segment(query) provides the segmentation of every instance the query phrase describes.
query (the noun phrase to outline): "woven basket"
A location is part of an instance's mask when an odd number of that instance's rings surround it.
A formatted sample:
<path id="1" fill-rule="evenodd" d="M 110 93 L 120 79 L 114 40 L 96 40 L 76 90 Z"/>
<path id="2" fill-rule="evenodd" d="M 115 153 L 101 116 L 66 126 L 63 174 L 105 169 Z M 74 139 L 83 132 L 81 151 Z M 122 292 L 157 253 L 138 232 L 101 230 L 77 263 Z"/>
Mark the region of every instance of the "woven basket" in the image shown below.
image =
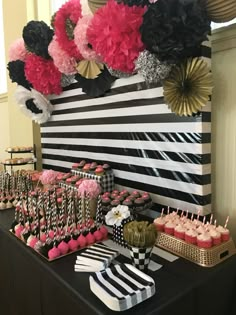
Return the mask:
<path id="1" fill-rule="evenodd" d="M 178 239 L 175 237 L 162 232 L 158 234 L 156 245 L 166 250 L 184 258 L 192 262 L 204 267 L 212 267 L 223 261 L 236 253 L 235 245 L 232 239 L 226 242 L 221 243 L 220 245 L 214 246 L 209 249 L 204 249 L 199 247 L 195 245 L 189 244 L 182 240 Z"/>

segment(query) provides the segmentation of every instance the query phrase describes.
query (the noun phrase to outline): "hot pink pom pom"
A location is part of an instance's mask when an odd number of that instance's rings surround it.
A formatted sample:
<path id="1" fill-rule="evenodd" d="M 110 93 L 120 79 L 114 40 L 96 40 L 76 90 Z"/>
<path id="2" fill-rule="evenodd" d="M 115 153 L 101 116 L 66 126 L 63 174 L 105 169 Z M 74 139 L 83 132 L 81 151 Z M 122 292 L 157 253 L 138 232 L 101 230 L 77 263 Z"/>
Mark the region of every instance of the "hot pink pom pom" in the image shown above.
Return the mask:
<path id="1" fill-rule="evenodd" d="M 49 249 L 48 256 L 50 260 L 51 260 L 56 258 L 60 256 L 60 251 L 57 247 L 53 247 L 50 251 Z"/>
<path id="2" fill-rule="evenodd" d="M 80 1 L 78 0 L 68 0 L 57 12 L 54 22 L 55 34 L 57 38 L 57 40 L 62 49 L 66 51 L 69 55 L 77 59 L 81 59 L 81 55 L 74 42 L 74 40 L 69 38 L 67 34 L 65 24 L 66 26 L 66 20 L 68 19 L 70 20 L 76 25 L 79 19 L 82 15 Z"/>
<path id="3" fill-rule="evenodd" d="M 96 240 L 97 241 L 101 241 L 103 238 L 104 237 L 101 231 L 100 230 L 96 230 L 93 234 Z"/>
<path id="4" fill-rule="evenodd" d="M 52 60 L 47 60 L 39 56 L 33 54 L 29 54 L 25 60 L 25 75 L 28 81 L 32 84 L 34 89 L 41 93 L 45 95 L 54 94 L 59 94 L 62 92 L 61 81 L 61 77 L 62 75 L 54 64 Z"/>
<path id="5" fill-rule="evenodd" d="M 28 53 L 26 49 L 25 50 L 25 46 L 23 38 L 20 38 L 16 40 L 10 45 L 9 52 L 9 61 L 14 61 L 19 60 L 24 61 Z"/>
<path id="6" fill-rule="evenodd" d="M 63 241 L 62 240 L 58 246 L 59 251 L 60 250 L 61 255 L 66 255 L 64 254 L 68 253 L 69 249 L 69 247 L 67 243 Z"/>
<path id="7" fill-rule="evenodd" d="M 108 231 L 106 227 L 105 226 L 101 226 L 100 231 L 103 235 L 104 239 L 107 238 L 108 234 Z"/>
<path id="8" fill-rule="evenodd" d="M 21 225 L 19 225 L 15 227 L 15 234 L 17 237 L 21 237 L 21 234 L 24 229 L 25 228 Z"/>
<path id="9" fill-rule="evenodd" d="M 62 49 L 61 48 L 57 41 L 55 36 L 54 35 L 53 39 L 49 45 L 48 50 L 48 51 L 50 55 L 53 59 L 54 63 L 61 73 L 63 73 L 67 75 L 77 73 L 76 68 L 77 63 L 74 57 L 70 57 L 67 52 L 66 52 Z"/>
<path id="10" fill-rule="evenodd" d="M 72 251 L 73 251 L 77 250 L 78 246 L 78 242 L 76 240 L 72 239 L 68 242 L 69 249 Z"/>
<path id="11" fill-rule="evenodd" d="M 74 30 L 74 41 L 84 59 L 89 60 L 94 60 L 99 62 L 100 60 L 95 51 L 88 46 L 89 43 L 87 37 L 87 30 L 91 21 L 93 17 L 92 15 L 84 15 L 77 23 L 77 24 Z"/>
<path id="12" fill-rule="evenodd" d="M 94 236 L 90 231 L 86 236 L 86 240 L 88 245 L 95 243 L 96 240 Z"/>
<path id="13" fill-rule="evenodd" d="M 140 52 L 144 50 L 144 45 L 141 39 L 141 35 L 139 30 L 143 20 L 143 15 L 146 9 L 145 7 L 135 6 L 129 6 L 112 0 L 107 2 L 105 6 L 96 11 L 87 31 L 88 40 L 97 54 L 101 55 L 105 63 L 114 70 L 118 70 L 129 73 L 133 73 L 135 66 L 134 62 L 138 57 Z"/>
<path id="14" fill-rule="evenodd" d="M 81 184 L 78 189 L 78 192 L 79 196 L 84 197 L 87 195 L 89 195 L 90 198 L 97 198 L 97 197 L 100 193 L 101 192 L 101 188 L 99 184 L 98 184 L 96 180 L 84 180 Z"/>
<path id="15" fill-rule="evenodd" d="M 87 245 L 87 241 L 85 237 L 81 234 L 78 238 L 77 241 L 78 246 L 82 248 L 86 246 Z"/>

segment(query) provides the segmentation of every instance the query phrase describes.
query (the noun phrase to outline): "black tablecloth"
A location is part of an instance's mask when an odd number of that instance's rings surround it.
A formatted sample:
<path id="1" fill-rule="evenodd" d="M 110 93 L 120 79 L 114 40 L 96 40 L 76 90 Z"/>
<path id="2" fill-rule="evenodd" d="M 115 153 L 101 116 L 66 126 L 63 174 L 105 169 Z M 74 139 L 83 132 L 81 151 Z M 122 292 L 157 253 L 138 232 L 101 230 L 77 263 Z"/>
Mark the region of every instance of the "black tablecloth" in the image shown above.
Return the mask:
<path id="1" fill-rule="evenodd" d="M 89 289 L 88 273 L 74 273 L 74 265 L 76 258 L 76 253 L 53 262 L 48 262 L 35 253 L 8 231 L 14 215 L 12 210 L 0 211 L 0 313 L 4 315 L 86 315 L 100 314 L 109 315 L 117 313 L 107 308 Z M 236 254 L 220 264 L 212 268 L 203 268 L 181 258 L 173 262 L 168 262 L 161 258 L 159 262 L 164 266 L 156 272 L 149 272 L 150 276 L 154 278 L 156 285 L 156 294 L 148 300 L 121 314 L 149 315 L 153 314 L 160 315 L 235 315 L 236 311 Z M 130 261 L 123 257 L 124 262 Z"/>

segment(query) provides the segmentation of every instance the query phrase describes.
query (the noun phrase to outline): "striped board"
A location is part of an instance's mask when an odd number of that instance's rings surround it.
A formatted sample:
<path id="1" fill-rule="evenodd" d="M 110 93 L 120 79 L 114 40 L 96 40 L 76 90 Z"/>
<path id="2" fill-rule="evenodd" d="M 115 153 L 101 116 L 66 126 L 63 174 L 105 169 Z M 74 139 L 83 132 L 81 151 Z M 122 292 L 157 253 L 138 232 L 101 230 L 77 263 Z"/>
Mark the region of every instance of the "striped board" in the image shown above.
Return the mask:
<path id="1" fill-rule="evenodd" d="M 61 95 L 52 97 L 51 101 L 54 107 L 51 120 L 41 126 L 41 134 L 43 165 L 44 169 L 54 169 L 60 171 L 69 171 L 73 164 L 83 159 L 93 161 L 110 164 L 114 171 L 116 189 L 134 189 L 149 192 L 154 202 L 154 209 L 160 211 L 162 207 L 177 208 L 194 213 L 205 215 L 211 213 L 211 101 L 206 105 L 200 114 L 189 117 L 180 117 L 171 112 L 164 102 L 162 85 L 147 86 L 138 74 L 131 77 L 116 80 L 111 89 L 104 97 L 92 98 L 84 94 L 78 86 L 78 83 L 74 83 L 65 89 Z M 210 64 L 211 48 L 206 46 L 202 46 L 202 55 Z"/>
<path id="2" fill-rule="evenodd" d="M 155 283 L 153 279 L 149 276 L 137 269 L 133 266 L 129 264 L 123 264 L 119 265 L 115 265 L 100 272 L 97 272 L 89 277 L 90 287 L 91 290 L 106 306 L 115 311 L 123 311 L 129 309 L 134 306 L 146 300 L 155 294 Z"/>

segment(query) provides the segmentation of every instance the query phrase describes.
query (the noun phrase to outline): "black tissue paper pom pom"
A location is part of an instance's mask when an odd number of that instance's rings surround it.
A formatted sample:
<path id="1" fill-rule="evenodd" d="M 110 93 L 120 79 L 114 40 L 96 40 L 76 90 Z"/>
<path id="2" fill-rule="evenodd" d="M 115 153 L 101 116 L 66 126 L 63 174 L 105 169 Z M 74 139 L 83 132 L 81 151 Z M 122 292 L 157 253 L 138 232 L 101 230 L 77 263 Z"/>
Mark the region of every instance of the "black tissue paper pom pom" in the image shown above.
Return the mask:
<path id="1" fill-rule="evenodd" d="M 27 23 L 27 24 L 23 29 L 23 37 L 26 47 L 27 50 L 33 53 L 46 59 L 50 59 L 51 58 L 48 52 L 48 47 L 53 38 L 54 32 L 45 22 L 41 21 L 31 21 Z"/>
<path id="2" fill-rule="evenodd" d="M 8 63 L 7 68 L 9 72 L 9 76 L 12 82 L 22 86 L 29 90 L 30 90 L 32 86 L 27 79 L 26 79 L 24 70 L 25 64 L 24 62 L 20 60 L 15 60 L 17 61 L 11 61 Z"/>
<path id="3" fill-rule="evenodd" d="M 140 6 L 142 7 L 147 6 L 151 4 L 149 1 L 150 0 L 117 0 L 118 3 L 123 3 L 131 7 L 132 6 Z"/>
<path id="4" fill-rule="evenodd" d="M 156 54 L 160 61 L 166 61 L 172 63 L 178 63 L 183 59 L 195 55 L 195 50 L 198 49 L 202 42 L 207 39 L 207 36 L 210 32 L 210 22 L 202 0 L 159 0 L 151 5 L 143 16 L 143 23 L 140 29 L 142 40 L 148 50 Z"/>

